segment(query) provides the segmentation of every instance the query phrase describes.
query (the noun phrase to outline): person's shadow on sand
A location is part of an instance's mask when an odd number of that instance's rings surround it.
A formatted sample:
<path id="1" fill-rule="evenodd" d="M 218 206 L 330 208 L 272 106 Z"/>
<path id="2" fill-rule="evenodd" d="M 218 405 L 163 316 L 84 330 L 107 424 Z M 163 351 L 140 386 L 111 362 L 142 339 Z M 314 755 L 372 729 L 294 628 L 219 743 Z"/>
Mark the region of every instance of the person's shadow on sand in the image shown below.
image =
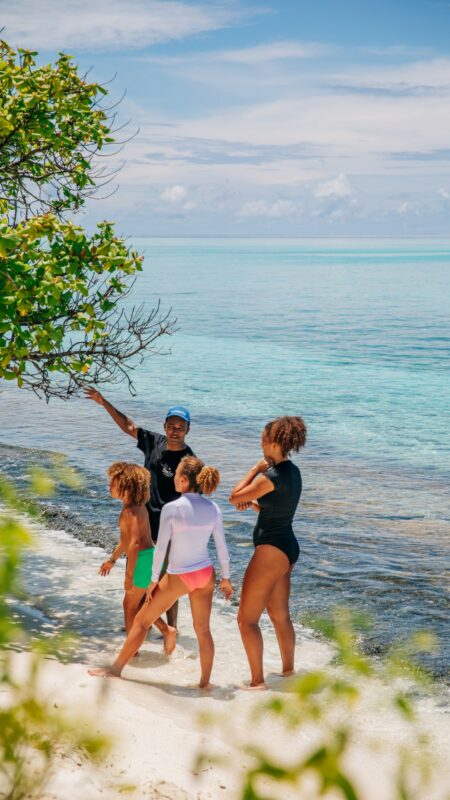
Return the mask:
<path id="1" fill-rule="evenodd" d="M 129 683 L 137 684 L 149 687 L 151 689 L 157 688 L 170 695 L 195 699 L 209 698 L 210 697 L 217 700 L 228 701 L 232 700 L 239 688 L 235 685 L 219 686 L 212 685 L 211 689 L 207 690 L 201 690 L 198 686 L 188 685 L 181 685 L 162 682 L 146 681 L 135 678 L 122 677 L 121 680 L 125 680 Z"/>
<path id="2" fill-rule="evenodd" d="M 295 694 L 296 690 L 295 686 L 298 679 L 307 674 L 308 674 L 308 670 L 304 669 L 305 670 L 298 670 L 293 674 L 289 676 L 284 676 L 277 673 L 269 673 L 266 679 L 266 683 L 269 690 L 278 693 L 290 693 Z"/>
<path id="3" fill-rule="evenodd" d="M 198 642 L 196 637 L 188 634 L 177 632 L 177 648 L 185 648 L 189 650 L 194 650 L 197 654 L 198 650 Z M 152 644 L 156 644 L 163 641 L 163 637 L 158 633 L 152 635 L 145 640 Z"/>
<path id="4" fill-rule="evenodd" d="M 141 650 L 138 656 L 136 656 L 129 662 L 133 669 L 141 669 L 156 668 L 169 663 L 169 656 L 162 651 L 158 652 L 146 650 Z"/>

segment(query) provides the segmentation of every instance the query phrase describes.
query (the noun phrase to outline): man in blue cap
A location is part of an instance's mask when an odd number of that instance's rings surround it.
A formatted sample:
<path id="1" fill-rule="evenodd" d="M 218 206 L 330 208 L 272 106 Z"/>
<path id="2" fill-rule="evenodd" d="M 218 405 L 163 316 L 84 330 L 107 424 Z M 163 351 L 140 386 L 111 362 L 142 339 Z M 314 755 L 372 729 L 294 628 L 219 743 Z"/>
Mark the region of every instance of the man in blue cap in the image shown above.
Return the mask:
<path id="1" fill-rule="evenodd" d="M 192 450 L 184 441 L 190 427 L 190 412 L 183 406 L 173 406 L 167 411 L 164 427 L 164 435 L 138 427 L 131 419 L 118 410 L 107 401 L 100 392 L 93 388 L 86 388 L 85 392 L 86 396 L 103 407 L 122 430 L 137 440 L 137 446 L 144 454 L 144 464 L 151 474 L 150 493 L 150 499 L 147 505 L 149 514 L 152 538 L 156 542 L 158 535 L 161 510 L 165 503 L 171 502 L 180 496 L 175 490 L 174 479 L 175 471 L 182 458 L 187 455 L 194 455 Z M 176 627 L 178 602 L 167 613 L 168 624 Z"/>

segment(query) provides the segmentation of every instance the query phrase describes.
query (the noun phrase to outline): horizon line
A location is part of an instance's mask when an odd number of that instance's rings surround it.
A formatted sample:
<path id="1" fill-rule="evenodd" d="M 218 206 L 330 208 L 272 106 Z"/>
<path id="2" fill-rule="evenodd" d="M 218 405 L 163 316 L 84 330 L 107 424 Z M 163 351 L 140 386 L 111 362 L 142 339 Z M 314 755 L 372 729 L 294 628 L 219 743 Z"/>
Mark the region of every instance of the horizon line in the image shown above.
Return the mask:
<path id="1" fill-rule="evenodd" d="M 207 239 L 224 238 L 229 238 L 282 239 L 404 239 L 408 240 L 429 239 L 442 239 L 450 241 L 450 233 L 446 234 L 347 234 L 308 234 L 229 234 L 222 233 L 212 234 L 149 234 L 145 234 L 133 233 L 131 234 L 126 234 L 126 239 L 130 237 L 148 239 L 174 239 L 197 238 Z"/>

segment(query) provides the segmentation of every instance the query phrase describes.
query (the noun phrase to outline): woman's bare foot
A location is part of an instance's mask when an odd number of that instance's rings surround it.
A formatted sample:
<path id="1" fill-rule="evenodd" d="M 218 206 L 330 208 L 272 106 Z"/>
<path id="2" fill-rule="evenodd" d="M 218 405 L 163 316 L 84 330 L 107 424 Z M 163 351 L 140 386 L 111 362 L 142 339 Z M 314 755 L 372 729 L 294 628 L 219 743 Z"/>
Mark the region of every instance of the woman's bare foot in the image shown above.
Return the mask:
<path id="1" fill-rule="evenodd" d="M 174 651 L 176 646 L 176 640 L 177 630 L 175 627 L 168 625 L 167 628 L 167 632 L 163 632 L 164 642 L 164 650 L 167 655 L 171 655 Z"/>
<path id="2" fill-rule="evenodd" d="M 240 684 L 238 688 L 245 691 L 264 691 L 268 689 L 268 688 L 265 682 L 260 683 L 256 684 L 251 684 L 253 683 L 250 682 L 246 683 Z"/>
<path id="3" fill-rule="evenodd" d="M 296 674 L 294 669 L 287 669 L 289 670 L 284 670 L 281 672 L 276 674 L 279 676 L 282 677 L 290 677 Z"/>
<path id="4" fill-rule="evenodd" d="M 205 691 L 209 691 L 213 689 L 213 685 L 208 681 L 209 682 L 200 681 L 198 685 L 198 688 L 201 689 Z"/>
<path id="5" fill-rule="evenodd" d="M 121 672 L 114 670 L 114 667 L 104 668 L 89 669 L 88 674 L 95 677 L 117 678 L 121 678 L 120 677 Z"/>

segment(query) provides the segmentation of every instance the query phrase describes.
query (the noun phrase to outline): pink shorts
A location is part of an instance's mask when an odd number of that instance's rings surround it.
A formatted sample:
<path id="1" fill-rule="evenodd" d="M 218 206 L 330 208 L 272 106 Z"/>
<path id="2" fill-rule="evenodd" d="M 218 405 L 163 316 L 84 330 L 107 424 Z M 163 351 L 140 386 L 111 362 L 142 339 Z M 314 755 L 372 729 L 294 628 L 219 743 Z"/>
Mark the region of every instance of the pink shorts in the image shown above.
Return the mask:
<path id="1" fill-rule="evenodd" d="M 188 588 L 189 592 L 203 588 L 207 585 L 210 580 L 213 573 L 213 566 L 209 566 L 204 568 L 190 572 L 178 574 L 178 577 L 181 578 Z"/>

